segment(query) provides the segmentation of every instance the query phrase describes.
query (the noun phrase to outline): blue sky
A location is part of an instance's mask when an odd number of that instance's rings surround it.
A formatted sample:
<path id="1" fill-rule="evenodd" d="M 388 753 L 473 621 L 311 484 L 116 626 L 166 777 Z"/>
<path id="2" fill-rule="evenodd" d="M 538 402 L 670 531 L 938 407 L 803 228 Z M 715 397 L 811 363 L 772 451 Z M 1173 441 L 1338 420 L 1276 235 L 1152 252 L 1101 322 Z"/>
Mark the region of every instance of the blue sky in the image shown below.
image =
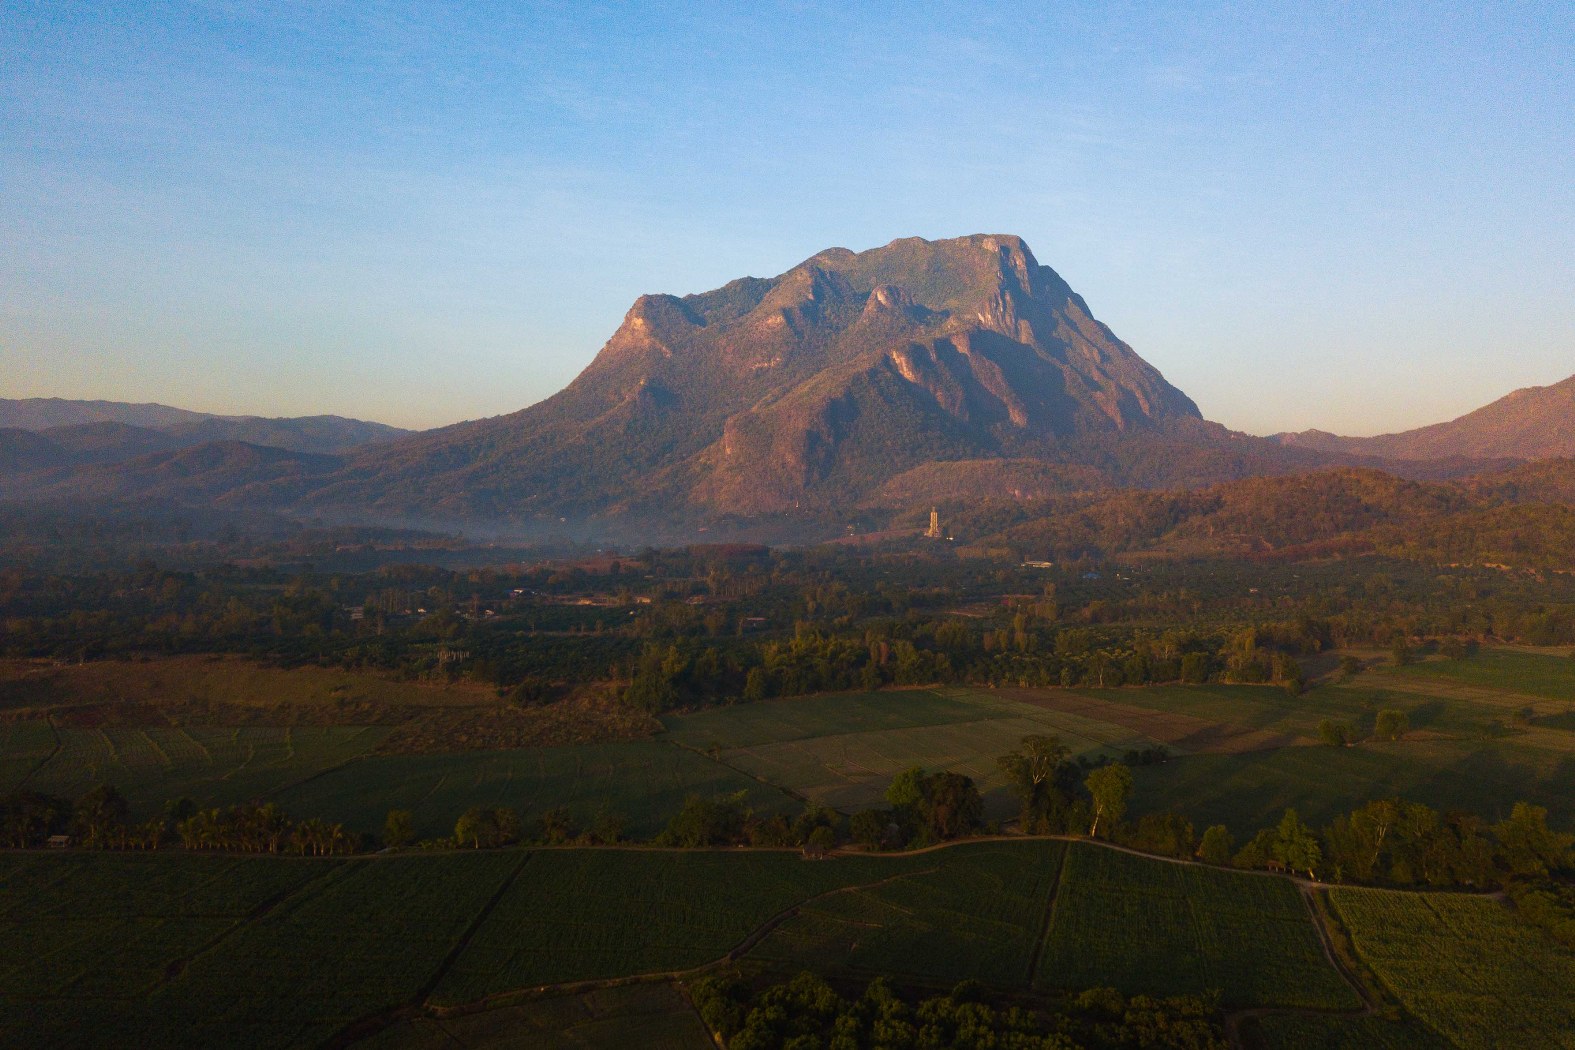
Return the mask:
<path id="1" fill-rule="evenodd" d="M 94 397 L 276 415 L 330 412 L 420 427 L 516 410 L 559 389 L 589 361 L 639 293 L 704 291 L 743 274 L 774 275 L 829 245 L 865 249 L 901 236 L 1019 232 L 1116 332 L 1222 423 L 1258 433 L 1313 427 L 1367 434 L 1450 418 L 1519 386 L 1554 382 L 1575 369 L 1575 4 L 1561 4 L 744 4 L 0 3 L 0 396 Z"/>

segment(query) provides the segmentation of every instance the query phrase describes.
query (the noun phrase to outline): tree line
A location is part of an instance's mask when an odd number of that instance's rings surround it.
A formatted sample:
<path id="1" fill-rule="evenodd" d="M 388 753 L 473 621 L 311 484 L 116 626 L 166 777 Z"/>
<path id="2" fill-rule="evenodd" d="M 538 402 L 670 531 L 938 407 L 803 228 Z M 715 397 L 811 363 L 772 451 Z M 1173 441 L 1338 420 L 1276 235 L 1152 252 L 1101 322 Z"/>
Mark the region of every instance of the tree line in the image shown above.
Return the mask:
<path id="1" fill-rule="evenodd" d="M 649 711 L 817 692 L 951 681 L 1000 686 L 1113 686 L 1210 681 L 1303 687 L 1301 659 L 1334 648 L 1375 645 L 1409 653 L 1455 649 L 1483 637 L 1538 644 L 1575 643 L 1575 585 L 1561 577 L 1538 582 L 1481 570 L 1433 571 L 1364 558 L 1326 565 L 1260 565 L 1244 560 L 1143 565 L 1077 562 L 1038 572 L 984 560 L 972 567 L 956 559 L 770 551 L 743 559 L 679 552 L 647 552 L 594 573 L 572 566 L 459 571 L 397 565 L 363 574 L 320 574 L 222 566 L 179 572 L 154 566 L 89 575 L 0 572 L 0 654 L 68 660 L 167 653 L 239 653 L 287 665 L 307 662 L 409 678 L 466 678 L 491 685 L 519 704 L 551 702 L 576 682 L 617 682 L 628 705 Z M 578 593 L 589 605 L 562 604 Z"/>
<path id="2" fill-rule="evenodd" d="M 1032 1007 L 993 1004 L 985 988 L 977 980 L 958 983 L 949 994 L 911 1000 L 898 994 L 884 978 L 877 978 L 851 999 L 843 997 L 821 977 L 808 973 L 762 987 L 730 975 L 704 977 L 686 988 L 705 1025 L 728 1050 L 797 1050 L 814 1046 L 838 1050 L 922 1050 L 945 1047 L 954 1050 L 1122 1050 L 1139 1047 L 1155 1050 L 1224 1050 L 1227 1044 L 1217 997 L 1126 997 L 1107 987 L 1068 996 L 1055 1007 L 1040 1001 Z"/>
<path id="3" fill-rule="evenodd" d="M 344 825 L 319 818 L 293 819 L 274 803 L 245 803 L 222 808 L 201 809 L 187 798 L 168 802 L 158 817 L 133 821 L 128 800 L 113 786 L 101 784 L 73 800 L 36 792 L 18 792 L 0 799 L 0 831 L 8 848 L 27 849 L 46 845 L 54 836 L 65 836 L 71 845 L 93 849 L 126 850 L 156 850 L 177 844 L 188 850 L 325 856 L 357 852 L 365 847 L 362 837 L 347 830 Z"/>

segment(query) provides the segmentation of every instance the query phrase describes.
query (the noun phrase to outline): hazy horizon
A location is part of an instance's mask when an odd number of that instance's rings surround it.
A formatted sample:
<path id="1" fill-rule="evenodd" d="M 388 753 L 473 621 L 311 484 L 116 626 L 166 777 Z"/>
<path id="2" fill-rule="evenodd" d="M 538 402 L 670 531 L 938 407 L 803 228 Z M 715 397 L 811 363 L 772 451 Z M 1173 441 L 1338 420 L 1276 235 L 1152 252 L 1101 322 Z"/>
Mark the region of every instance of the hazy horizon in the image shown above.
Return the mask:
<path id="1" fill-rule="evenodd" d="M 1568 75 L 1575 13 L 1527 5 L 1486 11 L 1415 4 L 1371 13 L 1328 4 L 1289 12 L 1231 8 L 1006 7 L 982 13 L 932 5 L 884 15 L 820 4 L 585 11 L 574 4 L 503 8 L 181 6 L 150 12 L 0 1 L 1 94 L 11 118 L 0 130 L 0 396 L 149 401 L 218 414 L 344 415 L 418 429 L 516 411 L 561 390 L 592 358 L 638 294 L 702 292 L 744 275 L 771 276 L 832 245 L 862 250 L 902 237 L 1015 232 L 1085 297 L 1094 313 L 1218 422 L 1255 434 L 1316 428 L 1354 436 L 1401 431 L 1454 418 L 1518 388 L 1557 382 L 1574 371 L 1575 79 Z"/>

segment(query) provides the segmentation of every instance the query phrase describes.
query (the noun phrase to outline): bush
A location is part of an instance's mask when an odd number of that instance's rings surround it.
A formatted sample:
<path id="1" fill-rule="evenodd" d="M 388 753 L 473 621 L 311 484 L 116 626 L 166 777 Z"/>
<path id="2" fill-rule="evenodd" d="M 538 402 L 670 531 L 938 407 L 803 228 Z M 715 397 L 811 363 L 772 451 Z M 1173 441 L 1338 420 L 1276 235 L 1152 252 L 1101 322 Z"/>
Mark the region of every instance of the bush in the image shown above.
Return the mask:
<path id="1" fill-rule="evenodd" d="M 1375 722 L 1374 735 L 1376 739 L 1387 741 L 1399 741 L 1409 729 L 1408 717 L 1405 712 L 1392 709 L 1386 709 L 1379 712 Z"/>

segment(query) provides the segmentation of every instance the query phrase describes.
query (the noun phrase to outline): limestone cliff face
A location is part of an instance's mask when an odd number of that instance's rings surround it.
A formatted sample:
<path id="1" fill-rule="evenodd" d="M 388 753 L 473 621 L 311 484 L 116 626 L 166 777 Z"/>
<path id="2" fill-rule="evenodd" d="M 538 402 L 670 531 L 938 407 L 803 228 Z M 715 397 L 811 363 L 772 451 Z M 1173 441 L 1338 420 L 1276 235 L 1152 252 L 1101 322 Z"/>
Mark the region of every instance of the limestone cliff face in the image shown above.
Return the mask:
<path id="1" fill-rule="evenodd" d="M 721 442 L 703 454 L 692 494 L 717 509 L 764 511 L 799 503 L 836 475 L 844 460 L 864 464 L 871 487 L 940 453 L 973 456 L 1002 455 L 1009 447 L 1063 443 L 1079 436 L 1159 427 L 1172 420 L 1201 418 L 1195 404 L 1092 317 L 1082 300 L 1016 236 L 979 236 L 939 242 L 905 240 L 862 254 L 826 252 L 788 273 L 763 304 L 807 324 L 792 329 L 806 347 L 813 343 L 819 369 L 795 385 L 783 384 L 728 417 Z M 839 494 L 858 480 L 850 476 L 825 487 Z M 802 298 L 791 306 L 780 306 L 786 288 Z M 773 355 L 780 361 L 795 356 L 789 351 Z"/>
<path id="2" fill-rule="evenodd" d="M 586 371 L 559 394 L 519 413 L 442 430 L 361 457 L 317 499 L 323 505 L 345 500 L 408 513 L 418 488 L 427 512 L 509 516 L 622 513 L 644 506 L 687 507 L 703 513 L 754 514 L 806 506 L 834 506 L 879 490 L 890 478 L 928 462 L 1044 455 L 1065 461 L 1079 442 L 1203 425 L 1196 406 L 1092 316 L 1085 303 L 1016 236 L 979 235 L 947 240 L 905 239 L 862 253 L 830 248 L 773 279 L 744 278 L 701 295 L 642 295 Z"/>

